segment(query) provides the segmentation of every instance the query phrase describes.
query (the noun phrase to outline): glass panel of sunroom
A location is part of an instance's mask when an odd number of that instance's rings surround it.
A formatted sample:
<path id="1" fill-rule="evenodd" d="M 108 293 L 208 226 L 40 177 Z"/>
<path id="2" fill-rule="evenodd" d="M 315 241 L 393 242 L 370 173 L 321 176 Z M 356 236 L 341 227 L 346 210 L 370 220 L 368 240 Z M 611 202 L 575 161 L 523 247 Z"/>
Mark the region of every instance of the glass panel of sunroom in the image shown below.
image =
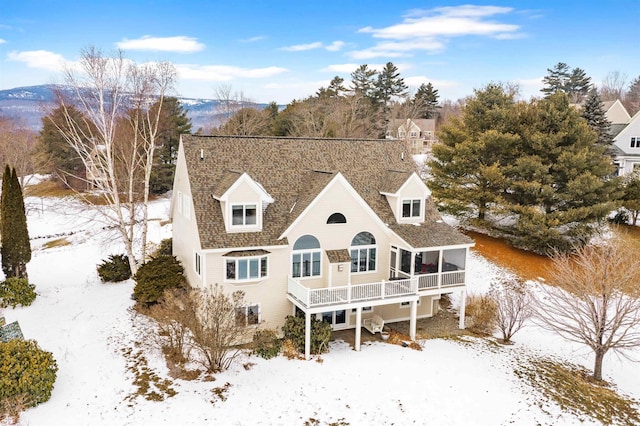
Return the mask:
<path id="1" fill-rule="evenodd" d="M 465 270 L 466 254 L 466 248 L 462 248 L 458 249 L 443 250 L 443 272 L 461 270 Z"/>

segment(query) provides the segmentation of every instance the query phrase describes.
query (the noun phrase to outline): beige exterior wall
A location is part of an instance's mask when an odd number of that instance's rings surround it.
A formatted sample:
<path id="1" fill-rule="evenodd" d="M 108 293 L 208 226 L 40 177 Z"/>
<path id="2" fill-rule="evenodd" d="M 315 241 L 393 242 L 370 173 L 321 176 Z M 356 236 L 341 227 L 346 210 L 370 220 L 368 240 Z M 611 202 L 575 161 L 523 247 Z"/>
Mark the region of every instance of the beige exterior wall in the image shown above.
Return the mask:
<path id="1" fill-rule="evenodd" d="M 619 100 L 616 100 L 610 108 L 606 111 L 605 115 L 608 120 L 613 124 L 624 124 L 628 123 L 631 118 L 626 110 Z"/>
<path id="2" fill-rule="evenodd" d="M 195 270 L 195 253 L 200 251 L 201 246 L 195 218 L 192 196 L 188 179 L 188 174 L 182 145 L 180 145 L 176 167 L 171 205 L 171 211 L 173 235 L 180 235 L 180 238 L 173 238 L 173 253 L 182 264 L 184 268 L 186 277 L 189 283 L 194 287 L 198 287 L 202 285 L 202 280 Z"/>

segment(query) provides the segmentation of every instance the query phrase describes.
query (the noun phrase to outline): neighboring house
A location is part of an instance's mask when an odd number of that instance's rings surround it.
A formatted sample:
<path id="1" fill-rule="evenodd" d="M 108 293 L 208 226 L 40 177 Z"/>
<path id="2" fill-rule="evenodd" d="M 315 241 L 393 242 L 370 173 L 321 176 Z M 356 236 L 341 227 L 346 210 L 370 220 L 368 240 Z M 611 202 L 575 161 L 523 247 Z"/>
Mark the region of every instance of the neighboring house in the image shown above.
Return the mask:
<path id="1" fill-rule="evenodd" d="M 106 145 L 95 145 L 87 159 L 86 164 L 86 175 L 87 189 L 103 189 L 107 187 L 106 182 L 108 178 L 103 165 L 105 154 Z"/>
<path id="2" fill-rule="evenodd" d="M 625 124 L 613 124 L 611 127 L 614 137 L 613 141 L 614 155 L 614 162 L 618 168 L 618 175 L 624 175 L 632 173 L 636 171 L 640 171 L 640 112 L 638 112 Z"/>
<path id="3" fill-rule="evenodd" d="M 629 114 L 626 109 L 618 99 L 614 101 L 607 101 L 602 103 L 606 118 L 610 121 L 612 125 L 623 124 L 628 123 L 631 118 Z"/>
<path id="4" fill-rule="evenodd" d="M 387 134 L 387 139 L 398 139 L 407 141 L 410 147 L 410 154 L 414 155 L 419 154 L 426 154 L 430 152 L 432 146 L 437 140 L 435 133 L 435 129 L 436 119 L 395 119 L 390 122 Z"/>
<path id="5" fill-rule="evenodd" d="M 171 207 L 174 253 L 184 266 L 186 276 L 192 287 L 202 288 L 220 284 L 228 294 L 238 289 L 245 291 L 247 326 L 261 324 L 273 328 L 282 326 L 287 315 L 301 313 L 306 319 L 306 344 L 305 357 L 309 357 L 311 316 L 329 322 L 334 330 L 355 328 L 356 350 L 360 349 L 361 326 L 375 317 L 388 322 L 410 320 L 410 337 L 415 339 L 416 319 L 435 315 L 441 294 L 460 292 L 462 300 L 459 327 L 464 328 L 464 307 L 468 253 L 474 241 L 442 221 L 430 197 L 430 191 L 416 173 L 416 165 L 402 140 L 359 140 L 181 135 Z"/>

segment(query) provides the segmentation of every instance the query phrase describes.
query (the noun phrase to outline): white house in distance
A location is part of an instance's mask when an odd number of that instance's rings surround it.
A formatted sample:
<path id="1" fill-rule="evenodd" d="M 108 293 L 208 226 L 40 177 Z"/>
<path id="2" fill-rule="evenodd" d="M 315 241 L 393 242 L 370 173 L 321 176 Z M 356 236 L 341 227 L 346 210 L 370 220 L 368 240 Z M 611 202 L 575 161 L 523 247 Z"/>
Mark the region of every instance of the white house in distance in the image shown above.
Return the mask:
<path id="1" fill-rule="evenodd" d="M 465 272 L 469 249 L 475 244 L 471 239 L 443 222 L 430 198 L 430 191 L 416 173 L 417 168 L 403 140 L 359 140 L 181 135 L 171 206 L 173 225 L 173 251 L 184 267 L 190 286 L 201 288 L 219 284 L 229 293 L 239 289 L 245 291 L 247 327 L 262 324 L 271 328 L 283 326 L 286 315 L 303 314 L 306 320 L 306 340 L 305 357 L 309 358 L 311 316 L 329 322 L 334 330 L 355 328 L 356 350 L 360 349 L 361 327 L 371 326 L 371 318 L 382 318 L 386 323 L 409 319 L 411 339 L 415 338 L 416 319 L 435 315 L 441 294 L 458 292 L 462 295 L 460 327 L 464 327 Z"/>
<path id="2" fill-rule="evenodd" d="M 612 124 L 611 129 L 613 137 L 614 162 L 618 168 L 618 175 L 626 175 L 640 170 L 640 111 L 631 118 L 620 102 L 616 101 L 619 105 L 618 110 L 621 108 L 624 113 L 610 114 L 611 109 L 607 110 L 606 116 Z M 622 122 L 626 118 L 627 120 Z"/>

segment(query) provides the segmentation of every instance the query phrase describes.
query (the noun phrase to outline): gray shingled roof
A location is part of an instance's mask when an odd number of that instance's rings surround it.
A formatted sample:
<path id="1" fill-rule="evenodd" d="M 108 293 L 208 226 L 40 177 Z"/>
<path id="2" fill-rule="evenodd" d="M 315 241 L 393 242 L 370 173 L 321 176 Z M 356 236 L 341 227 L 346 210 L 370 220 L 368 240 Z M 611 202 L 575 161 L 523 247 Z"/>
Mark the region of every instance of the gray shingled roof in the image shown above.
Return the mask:
<path id="1" fill-rule="evenodd" d="M 429 225 L 417 227 L 413 225 L 398 225 L 384 195 L 380 194 L 381 189 L 399 186 L 397 178 L 389 183 L 389 175 L 410 175 L 417 167 L 402 140 L 360 140 L 262 137 L 181 135 L 185 154 L 194 207 L 203 249 L 271 246 L 288 244 L 287 239 L 277 239 L 338 173 L 342 174 L 379 217 L 404 239 L 415 247 L 435 246 L 471 243 L 470 239 L 451 227 L 437 222 L 441 218 L 431 203 L 427 203 Z M 226 233 L 219 202 L 212 195 L 220 196 L 244 171 L 259 184 L 275 199 L 264 211 L 262 232 L 240 233 Z"/>

